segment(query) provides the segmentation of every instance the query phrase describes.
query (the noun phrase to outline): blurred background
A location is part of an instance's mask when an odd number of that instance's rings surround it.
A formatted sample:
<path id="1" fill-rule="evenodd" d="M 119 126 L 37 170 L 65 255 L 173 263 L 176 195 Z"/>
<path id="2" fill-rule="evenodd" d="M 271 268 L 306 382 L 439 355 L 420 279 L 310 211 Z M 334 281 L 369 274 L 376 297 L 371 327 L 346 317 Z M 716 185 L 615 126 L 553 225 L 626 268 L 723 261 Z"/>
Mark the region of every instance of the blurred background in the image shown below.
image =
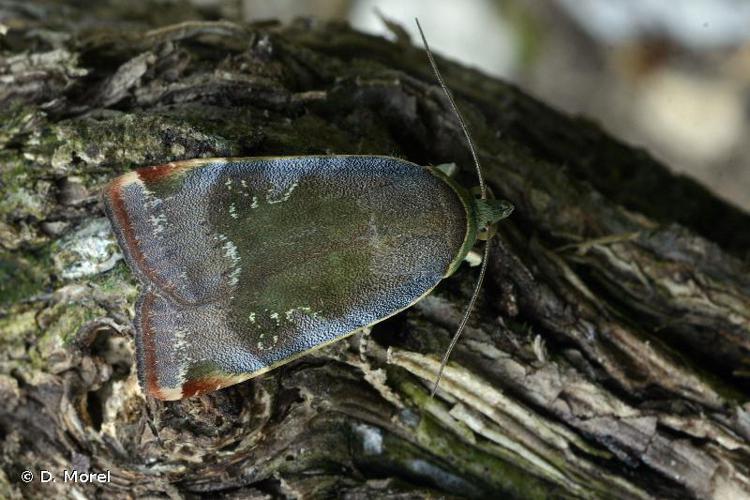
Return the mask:
<path id="1" fill-rule="evenodd" d="M 280 0 L 191 0 L 195 7 L 217 9 L 223 17 L 248 20 L 279 19 L 286 22 L 300 16 L 345 20 L 361 30 L 393 38 L 378 13 L 400 24 L 416 42 L 418 38 L 413 19 L 418 15 L 433 49 L 440 54 L 515 83 L 526 92 L 563 111 L 587 117 L 627 143 L 643 147 L 676 171 L 695 177 L 723 198 L 750 211 L 750 141 L 746 141 L 750 127 L 750 2 L 743 0 Z"/>

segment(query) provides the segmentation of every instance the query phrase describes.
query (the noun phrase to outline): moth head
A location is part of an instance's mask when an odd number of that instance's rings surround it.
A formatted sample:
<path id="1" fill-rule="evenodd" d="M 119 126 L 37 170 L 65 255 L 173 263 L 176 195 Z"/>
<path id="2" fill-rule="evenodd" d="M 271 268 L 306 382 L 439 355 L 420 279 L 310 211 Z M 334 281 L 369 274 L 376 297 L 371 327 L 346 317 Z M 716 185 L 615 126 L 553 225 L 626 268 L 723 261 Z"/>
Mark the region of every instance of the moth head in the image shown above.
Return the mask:
<path id="1" fill-rule="evenodd" d="M 474 205 L 476 213 L 477 235 L 477 240 L 488 240 L 496 234 L 496 224 L 500 221 L 506 218 L 513 212 L 514 208 L 513 204 L 508 201 L 491 198 L 483 199 L 479 198 L 475 198 Z"/>

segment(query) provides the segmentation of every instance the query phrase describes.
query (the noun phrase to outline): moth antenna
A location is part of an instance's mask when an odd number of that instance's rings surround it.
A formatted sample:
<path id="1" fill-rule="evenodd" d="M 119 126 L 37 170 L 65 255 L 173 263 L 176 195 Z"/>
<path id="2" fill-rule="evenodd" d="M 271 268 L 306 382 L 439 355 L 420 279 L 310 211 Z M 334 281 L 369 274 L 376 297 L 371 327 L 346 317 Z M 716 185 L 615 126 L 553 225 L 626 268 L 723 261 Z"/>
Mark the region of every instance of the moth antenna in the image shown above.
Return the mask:
<path id="1" fill-rule="evenodd" d="M 486 200 L 486 188 L 474 142 L 469 132 L 467 125 L 442 77 L 418 19 L 415 19 L 420 35 L 432 69 L 457 119 L 464 134 L 467 144 L 475 165 L 480 189 L 481 199 Z M 430 396 L 434 397 L 451 353 L 465 328 L 477 301 L 486 272 L 490 246 L 488 241 L 484 245 L 483 259 L 479 277 L 466 311 L 444 355 Z"/>
<path id="2" fill-rule="evenodd" d="M 458 108 L 450 91 L 445 83 L 443 78 L 437 66 L 436 62 L 429 46 L 425 35 L 417 18 L 415 18 L 416 23 L 431 66 L 440 86 L 447 98 L 454 113 L 458 120 L 465 137 L 469 149 L 475 165 L 482 199 L 486 199 L 486 188 L 474 142 L 469 132 L 465 121 Z"/>

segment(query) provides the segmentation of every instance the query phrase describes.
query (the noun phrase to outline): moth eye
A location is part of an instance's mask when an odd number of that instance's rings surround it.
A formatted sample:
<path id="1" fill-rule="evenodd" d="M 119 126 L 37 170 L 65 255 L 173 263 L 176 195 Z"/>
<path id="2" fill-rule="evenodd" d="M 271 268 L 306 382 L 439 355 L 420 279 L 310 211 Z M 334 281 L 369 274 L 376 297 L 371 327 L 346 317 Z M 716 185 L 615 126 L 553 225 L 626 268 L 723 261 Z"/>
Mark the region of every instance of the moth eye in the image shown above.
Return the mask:
<path id="1" fill-rule="evenodd" d="M 497 230 L 495 224 L 491 224 L 479 229 L 477 233 L 477 240 L 486 241 L 491 239 L 497 234 Z"/>

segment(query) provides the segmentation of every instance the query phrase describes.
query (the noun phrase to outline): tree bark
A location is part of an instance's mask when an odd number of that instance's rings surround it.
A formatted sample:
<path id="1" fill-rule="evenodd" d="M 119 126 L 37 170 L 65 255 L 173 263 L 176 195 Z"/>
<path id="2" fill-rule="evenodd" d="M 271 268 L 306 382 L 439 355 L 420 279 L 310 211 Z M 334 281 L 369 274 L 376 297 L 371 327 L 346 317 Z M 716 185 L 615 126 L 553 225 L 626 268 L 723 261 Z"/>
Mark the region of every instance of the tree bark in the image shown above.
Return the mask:
<path id="1" fill-rule="evenodd" d="M 455 119 L 430 71 L 423 50 L 402 37 L 395 42 L 359 33 L 340 23 L 301 20 L 290 25 L 197 21 L 161 25 L 201 14 L 168 7 L 104 16 L 71 6 L 6 2 L 1 8 L 4 30 L 0 63 L 0 402 L 0 498 L 190 496 L 210 493 L 232 498 L 301 497 L 422 497 L 745 498 L 750 496 L 750 276 L 750 217 L 686 178 L 674 175 L 646 153 L 621 144 L 584 120 L 561 115 L 509 85 L 439 57 L 439 64 L 477 142 L 487 181 L 497 197 L 511 200 L 517 208 L 493 240 L 486 288 L 433 400 L 428 396 L 441 357 L 468 301 L 478 270 L 465 267 L 414 307 L 372 328 L 243 384 L 205 396 L 167 403 L 143 397 L 135 376 L 131 319 L 138 286 L 120 256 L 97 193 L 109 179 L 137 167 L 199 157 L 322 154 L 386 154 L 422 164 L 458 163 L 463 185 L 476 184 L 470 157 Z M 111 471 L 111 483 L 62 482 L 64 470 Z M 56 482 L 39 482 L 41 469 L 56 474 Z M 26 469 L 36 476 L 28 485 L 20 479 Z"/>

